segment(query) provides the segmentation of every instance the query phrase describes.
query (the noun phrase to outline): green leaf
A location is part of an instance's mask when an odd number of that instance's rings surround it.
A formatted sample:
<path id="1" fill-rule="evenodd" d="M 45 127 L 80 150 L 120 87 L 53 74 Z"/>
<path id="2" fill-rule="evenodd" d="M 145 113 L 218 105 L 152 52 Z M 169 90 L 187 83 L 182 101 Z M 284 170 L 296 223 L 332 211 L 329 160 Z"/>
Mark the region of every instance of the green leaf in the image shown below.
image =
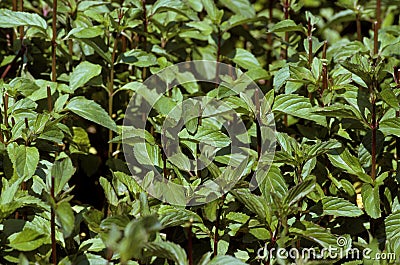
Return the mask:
<path id="1" fill-rule="evenodd" d="M 158 211 L 159 219 L 160 222 L 164 228 L 173 226 L 177 226 L 184 225 L 184 224 L 197 222 L 198 223 L 202 223 L 202 220 L 200 216 L 193 212 L 185 209 L 180 209 L 173 206 L 164 205 L 163 204 Z"/>
<path id="2" fill-rule="evenodd" d="M 314 121 L 321 125 L 326 126 L 326 120 L 325 118 L 313 113 L 315 109 L 312 106 L 309 99 L 302 96 L 297 95 L 293 94 L 283 94 L 276 97 L 272 110 L 275 112 L 280 112 L 285 113 L 290 115 L 308 120 Z"/>
<path id="3" fill-rule="evenodd" d="M 267 208 L 266 201 L 262 198 L 261 197 L 251 193 L 248 189 L 238 189 L 230 192 L 235 196 L 236 200 L 237 199 L 244 204 L 246 208 L 257 215 L 257 217 L 260 221 L 265 222 L 266 220 Z"/>
<path id="4" fill-rule="evenodd" d="M 0 199 L 0 205 L 4 205 L 13 202 L 14 199 L 21 183 L 22 182 L 22 178 L 18 179 L 14 183 L 10 184 L 8 180 L 6 178 L 2 178 L 2 187 Z"/>
<path id="5" fill-rule="evenodd" d="M 86 253 L 81 255 L 80 255 L 76 258 L 72 264 L 83 265 L 100 265 L 108 263 L 106 262 L 108 261 L 101 256 L 90 253 Z M 62 262 L 59 263 L 62 265 L 64 265 L 60 263 Z M 69 264 L 68 262 L 67 264 Z"/>
<path id="6" fill-rule="evenodd" d="M 341 144 L 336 140 L 332 139 L 324 142 L 318 142 L 315 144 L 311 146 L 305 145 L 304 150 L 304 151 L 306 158 L 305 160 L 308 160 L 313 158 L 322 154 L 324 154 L 333 149 L 342 147 L 341 146 Z"/>
<path id="7" fill-rule="evenodd" d="M 82 39 L 88 38 L 88 39 L 103 35 L 104 33 L 104 28 L 100 26 L 93 26 L 91 27 L 81 27 L 73 28 L 68 34 L 65 38 L 66 39 L 70 37 L 71 36 Z"/>
<path id="8" fill-rule="evenodd" d="M 117 206 L 118 204 L 118 198 L 113 188 L 106 178 L 102 177 L 100 177 L 100 181 L 99 179 L 100 184 L 104 190 L 104 192 L 108 202 L 109 203 L 114 206 Z"/>
<path id="9" fill-rule="evenodd" d="M 37 14 L 30 13 L 24 12 L 13 11 L 6 9 L 0 9 L 0 28 L 11 28 L 21 26 L 30 26 L 38 28 L 44 32 L 47 28 L 47 24 L 45 20 Z"/>
<path id="10" fill-rule="evenodd" d="M 140 67 L 147 67 L 157 65 L 157 59 L 153 54 L 140 50 L 130 50 L 120 55 L 119 60 L 118 58 L 117 62 L 122 63 L 132 64 L 132 65 Z"/>
<path id="11" fill-rule="evenodd" d="M 8 239 L 9 241 L 9 246 L 14 249 L 20 251 L 31 251 L 36 249 L 40 247 L 48 241 L 48 236 L 30 228 L 26 228 L 20 232 L 12 234 Z"/>
<path id="12" fill-rule="evenodd" d="M 386 236 L 387 240 L 391 247 L 394 252 L 399 253 L 400 251 L 400 211 L 396 211 L 385 218 L 385 228 Z"/>
<path id="13" fill-rule="evenodd" d="M 255 17 L 256 13 L 255 14 L 254 6 L 248 1 L 250 0 L 239 0 L 231 1 L 227 0 L 223 0 L 221 1 L 220 1 L 224 6 L 231 10 L 236 14 L 239 14 L 247 18 L 251 18 Z"/>
<path id="14" fill-rule="evenodd" d="M 244 265 L 247 263 L 242 262 L 242 261 L 231 256 L 217 256 L 211 260 L 207 265 L 240 265 Z"/>
<path id="15" fill-rule="evenodd" d="M 112 64 L 111 57 L 111 56 L 110 52 L 106 51 L 105 51 L 95 42 L 91 39 L 80 39 L 80 41 L 81 41 L 95 50 L 97 53 L 98 54 L 110 64 Z"/>
<path id="16" fill-rule="evenodd" d="M 218 23 L 219 24 L 223 14 L 223 10 L 218 10 L 213 0 L 201 0 L 201 1 L 203 4 L 204 8 L 206 11 L 208 15 L 214 23 Z"/>
<path id="17" fill-rule="evenodd" d="M 73 112 L 81 117 L 96 123 L 116 132 L 117 131 L 117 127 L 114 121 L 109 117 L 107 113 L 102 107 L 92 100 L 89 100 L 81 96 L 79 96 L 71 99 L 67 105 L 66 105 L 65 109 Z"/>
<path id="18" fill-rule="evenodd" d="M 159 242 L 155 242 L 147 243 L 145 244 L 146 252 L 145 250 L 145 255 L 149 257 L 156 257 L 165 258 L 171 260 L 175 262 L 175 264 L 182 265 L 187 265 L 188 261 L 185 250 L 180 246 L 172 242 L 165 241 L 161 241 Z"/>
<path id="19" fill-rule="evenodd" d="M 105 249 L 106 247 L 103 242 L 101 238 L 91 238 L 89 239 L 84 241 L 80 243 L 79 250 L 80 252 L 87 251 L 95 252 L 99 252 Z"/>
<path id="20" fill-rule="evenodd" d="M 251 80 L 255 81 L 262 80 L 269 80 L 271 77 L 269 73 L 269 72 L 264 69 L 260 68 L 253 68 L 246 72 L 246 76 L 248 76 Z"/>
<path id="21" fill-rule="evenodd" d="M 61 229 L 65 237 L 69 237 L 71 234 L 74 228 L 74 224 L 75 220 L 73 211 L 70 204 L 68 202 L 64 201 L 63 201 L 56 206 L 56 214 L 59 221 L 61 225 Z"/>
<path id="22" fill-rule="evenodd" d="M 142 251 L 148 241 L 150 234 L 160 230 L 162 225 L 156 220 L 158 219 L 154 216 L 147 216 L 130 222 L 125 229 L 125 233 L 124 237 L 121 241 L 119 247 L 121 262 L 125 262 L 133 258 L 137 258 L 137 259 L 142 257 Z"/>
<path id="23" fill-rule="evenodd" d="M 315 84 L 317 79 L 314 77 L 312 72 L 306 68 L 300 66 L 290 65 L 289 64 L 289 68 L 291 77 L 289 80 L 293 82 L 300 82 L 306 84 L 314 83 Z"/>
<path id="24" fill-rule="evenodd" d="M 89 208 L 88 210 L 83 213 L 83 215 L 82 215 L 85 222 L 88 226 L 90 230 L 99 233 L 100 231 L 100 224 L 103 218 L 103 212 L 93 208 Z"/>
<path id="25" fill-rule="evenodd" d="M 363 122 L 363 120 L 362 116 L 360 116 L 358 111 L 354 112 L 354 110 L 350 107 L 346 105 L 340 104 L 333 104 L 333 105 L 317 108 L 312 112 L 314 113 L 323 116 L 329 117 L 342 118 L 356 119 L 362 122 Z"/>
<path id="26" fill-rule="evenodd" d="M 380 201 L 379 190 L 379 186 L 377 186 L 373 187 L 372 185 L 365 183 L 362 187 L 361 191 L 362 199 L 365 210 L 369 216 L 370 216 L 375 219 L 380 218 L 381 216 Z"/>
<path id="27" fill-rule="evenodd" d="M 379 130 L 385 135 L 391 135 L 396 136 L 396 137 L 400 135 L 400 119 L 398 118 L 388 118 L 390 119 L 386 119 L 380 122 L 379 126 Z"/>
<path id="28" fill-rule="evenodd" d="M 400 109 L 400 105 L 395 94 L 391 88 L 385 88 L 387 89 L 383 89 L 380 93 L 381 98 L 390 106 L 395 109 L 398 110 Z"/>
<path id="29" fill-rule="evenodd" d="M 236 51 L 234 56 L 233 61 L 241 67 L 245 68 L 246 69 L 258 68 L 261 67 L 260 64 L 254 55 L 250 52 L 244 49 L 240 48 L 236 48 Z"/>
<path id="30" fill-rule="evenodd" d="M 182 3 L 181 1 L 171 0 L 157 0 L 153 5 L 151 10 L 151 14 L 154 14 L 164 9 L 164 8 L 175 9 L 182 9 L 183 7 Z"/>
<path id="31" fill-rule="evenodd" d="M 273 80 L 275 91 L 279 91 L 282 86 L 289 80 L 290 76 L 290 71 L 289 66 L 284 66 L 286 67 L 283 67 L 278 71 L 275 73 Z"/>
<path id="32" fill-rule="evenodd" d="M 13 163 L 14 171 L 18 177 L 24 179 L 32 177 L 35 172 L 37 166 L 39 162 L 39 153 L 37 148 L 23 145 L 18 145 L 14 144 L 8 145 L 7 150 L 9 156 L 12 163 Z"/>
<path id="33" fill-rule="evenodd" d="M 363 211 L 357 207 L 357 206 L 350 202 L 342 198 L 327 196 L 322 199 L 323 215 L 345 216 L 346 217 L 357 217 L 363 214 Z"/>
<path id="34" fill-rule="evenodd" d="M 356 14 L 353 10 L 347 9 L 348 10 L 343 10 L 338 12 L 333 16 L 330 19 L 324 28 L 328 28 L 333 26 L 333 24 L 341 23 L 343 22 L 354 21 L 356 18 Z M 352 4 L 353 6 L 355 5 L 353 4 Z"/>
<path id="35" fill-rule="evenodd" d="M 279 22 L 272 26 L 269 31 L 272 32 L 284 32 L 299 31 L 303 32 L 303 28 L 295 23 L 293 20 L 288 19 Z"/>
<path id="36" fill-rule="evenodd" d="M 219 206 L 219 202 L 218 200 L 214 200 L 204 205 L 203 210 L 202 208 L 204 219 L 213 222 L 217 219 L 217 210 Z"/>
<path id="37" fill-rule="evenodd" d="M 70 84 L 70 88 L 73 92 L 74 91 L 78 88 L 82 87 L 84 85 L 90 80 L 94 77 L 99 76 L 101 72 L 101 66 L 99 65 L 90 63 L 90 62 L 85 61 L 81 63 L 73 70 L 71 74 L 69 84 Z"/>
<path id="38" fill-rule="evenodd" d="M 112 172 L 114 177 L 124 184 L 133 195 L 137 195 L 142 189 L 137 183 L 132 176 L 130 176 L 123 172 Z"/>
<path id="39" fill-rule="evenodd" d="M 350 153 L 346 148 L 343 152 L 339 153 L 336 150 L 327 155 L 329 156 L 328 157 L 331 162 L 334 166 L 343 170 L 348 173 L 359 177 L 359 179 L 363 181 L 368 183 L 372 183 L 371 177 L 365 173 L 364 169 L 362 168 L 360 163 L 358 159 L 352 155 Z"/>
<path id="40" fill-rule="evenodd" d="M 284 199 L 284 203 L 285 203 L 290 206 L 294 204 L 306 196 L 314 190 L 316 186 L 316 179 L 314 176 L 310 176 L 305 180 L 298 184 L 292 188 L 291 188 L 287 194 Z"/>
<path id="41" fill-rule="evenodd" d="M 55 196 L 58 196 L 72 176 L 74 174 L 75 170 L 69 157 L 67 157 L 60 160 L 56 160 L 51 170 L 51 174 L 54 178 L 54 192 Z"/>
<path id="42" fill-rule="evenodd" d="M 203 126 L 202 126 L 198 128 L 198 132 L 196 134 L 192 139 L 196 139 L 198 142 L 212 146 L 221 148 L 224 147 L 228 146 L 231 142 L 230 138 L 221 132 L 219 131 L 215 131 L 211 129 L 204 128 Z"/>
<path id="43" fill-rule="evenodd" d="M 294 234 L 307 239 L 315 242 L 319 244 L 325 248 L 330 248 L 338 246 L 337 243 L 337 239 L 329 230 L 322 227 L 318 225 L 308 221 L 302 221 L 300 222 L 296 222 L 289 230 L 290 233 Z M 351 237 L 345 237 L 348 238 L 347 243 L 351 244 Z"/>
<path id="44" fill-rule="evenodd" d="M 100 228 L 104 230 L 109 230 L 113 228 L 111 227 L 115 227 L 118 229 L 123 230 L 128 224 L 130 220 L 127 216 L 119 215 L 112 215 L 114 216 L 107 217 L 107 218 L 102 220 L 100 224 Z"/>
<path id="45" fill-rule="evenodd" d="M 261 192 L 266 199 L 267 199 L 269 203 L 273 203 L 273 198 L 275 197 L 281 199 L 285 196 L 288 190 L 287 185 L 284 178 L 283 177 L 279 168 L 278 166 L 272 165 L 269 170 L 266 177 L 261 179 L 263 179 L 263 180 L 259 185 Z"/>
<path id="46" fill-rule="evenodd" d="M 351 62 L 350 60 L 342 61 L 340 64 L 347 70 L 354 74 L 363 80 L 367 86 L 371 84 L 372 82 L 372 78 L 373 72 L 371 68 L 371 62 L 369 62 L 367 58 L 358 54 L 357 54 L 352 57 Z"/>

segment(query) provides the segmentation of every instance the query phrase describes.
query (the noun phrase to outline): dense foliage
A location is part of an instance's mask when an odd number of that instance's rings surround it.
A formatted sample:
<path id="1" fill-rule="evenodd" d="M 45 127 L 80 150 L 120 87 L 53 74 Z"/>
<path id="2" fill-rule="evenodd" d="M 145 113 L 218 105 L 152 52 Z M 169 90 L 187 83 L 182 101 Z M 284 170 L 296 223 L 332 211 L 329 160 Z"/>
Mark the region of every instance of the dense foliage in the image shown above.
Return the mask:
<path id="1" fill-rule="evenodd" d="M 398 0 L 365 1 L 361 0 L 275 0 L 167 0 L 87 1 L 72 0 L 0 1 L 0 71 L 1 75 L 0 156 L 1 191 L 0 202 L 0 264 L 257 264 L 387 264 L 400 261 L 400 14 Z M 161 148 L 162 126 L 170 111 L 185 99 L 203 96 L 218 98 L 236 110 L 248 130 L 251 159 L 240 165 L 245 173 L 235 187 L 223 196 L 204 205 L 190 206 L 174 206 L 151 197 L 133 178 L 123 155 L 121 132 L 127 106 L 132 97 L 145 101 L 138 88 L 149 76 L 171 65 L 189 60 L 208 60 L 222 62 L 239 68 L 260 86 L 274 116 L 276 127 L 276 150 L 273 163 L 256 190 L 250 191 L 249 184 L 258 163 L 261 133 L 258 118 L 260 106 L 252 103 L 244 93 L 231 93 L 222 85 L 188 83 L 172 88 L 148 117 L 146 131 L 133 131 L 131 137 L 144 140 L 137 153 L 149 153 L 158 171 L 171 181 L 195 188 L 205 180 L 236 173 L 229 168 L 231 136 L 217 123 L 190 119 L 190 113 L 181 113 L 185 122 L 179 142 L 184 154 L 190 157 L 199 157 L 198 143 L 203 142 L 213 147 L 216 159 L 205 168 L 194 171 L 179 168 L 169 161 Z M 343 255 L 319 257 L 280 257 L 276 251 L 262 257 L 259 250 L 314 248 L 317 252 L 330 247 L 341 249 Z M 369 257 L 349 257 L 345 251 L 369 249 Z"/>

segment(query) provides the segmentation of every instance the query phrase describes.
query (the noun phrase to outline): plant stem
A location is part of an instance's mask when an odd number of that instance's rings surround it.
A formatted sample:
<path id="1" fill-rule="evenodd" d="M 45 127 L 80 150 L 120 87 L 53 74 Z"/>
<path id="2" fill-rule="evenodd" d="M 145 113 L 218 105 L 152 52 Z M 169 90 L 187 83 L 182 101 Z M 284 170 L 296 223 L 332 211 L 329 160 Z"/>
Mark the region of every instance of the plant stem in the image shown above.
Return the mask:
<path id="1" fill-rule="evenodd" d="M 109 265 L 111 260 L 113 256 L 113 251 L 109 248 L 107 248 L 106 251 L 106 257 L 107 261 L 106 265 Z"/>
<path id="2" fill-rule="evenodd" d="M 260 102 L 258 90 L 256 88 L 255 93 L 256 112 L 256 124 L 257 142 L 257 150 L 258 160 L 260 159 L 261 153 L 261 148 L 262 144 L 260 123 L 261 123 L 260 112 Z"/>
<path id="3" fill-rule="evenodd" d="M 73 42 L 72 38 L 68 38 L 67 42 L 69 58 L 68 56 L 68 67 L 69 71 L 72 71 L 73 65 Z M 66 25 L 68 32 L 72 29 L 70 25 L 71 25 L 71 14 L 68 14 L 66 18 Z"/>
<path id="4" fill-rule="evenodd" d="M 188 259 L 189 265 L 193 265 L 193 253 L 192 236 L 193 236 L 192 233 L 192 221 L 187 229 L 188 233 L 188 250 L 187 248 L 188 254 Z"/>
<path id="5" fill-rule="evenodd" d="M 320 103 L 323 108 L 324 105 L 323 98 L 323 94 L 326 89 L 328 89 L 328 75 L 327 64 L 324 62 L 322 65 L 322 87 L 320 91 L 320 93 L 321 103 Z"/>
<path id="6" fill-rule="evenodd" d="M 396 137 L 396 151 L 397 169 L 397 175 L 399 175 L 400 171 L 400 137 Z M 397 87 L 400 88 L 400 68 L 396 66 L 394 68 L 393 75 L 394 81 Z M 400 117 L 400 112 L 398 109 L 396 112 L 396 118 L 399 119 Z"/>
<path id="7" fill-rule="evenodd" d="M 4 122 L 3 122 L 6 128 L 8 128 L 9 124 L 8 123 L 8 106 L 9 96 L 7 92 L 6 92 L 4 96 L 3 95 L 4 109 Z"/>
<path id="8" fill-rule="evenodd" d="M 323 96 L 324 91 L 327 89 L 328 89 L 328 71 L 327 64 L 328 63 L 324 62 L 322 64 L 322 87 L 320 90 L 320 96 L 321 100 L 320 105 L 322 107 L 324 107 Z M 326 41 L 324 41 L 323 49 L 322 54 L 322 59 L 325 60 L 326 58 L 327 44 L 329 43 Z"/>
<path id="9" fill-rule="evenodd" d="M 47 86 L 47 99 L 48 111 L 51 112 L 52 110 L 52 103 L 51 90 L 50 86 Z"/>
<path id="10" fill-rule="evenodd" d="M 378 34 L 379 26 L 377 21 L 375 21 L 374 24 L 374 55 L 377 55 L 378 53 Z"/>
<path id="11" fill-rule="evenodd" d="M 273 248 L 274 248 L 278 238 L 278 232 L 280 231 L 281 225 L 281 221 L 279 221 L 277 226 L 271 238 L 271 242 L 270 246 L 269 251 Z M 270 263 L 270 259 L 271 255 L 268 255 L 268 257 L 265 263 L 267 265 L 271 264 Z"/>
<path id="12" fill-rule="evenodd" d="M 377 26 L 377 30 L 379 30 L 381 25 L 381 0 L 377 0 L 376 3 L 376 18 Z"/>
<path id="13" fill-rule="evenodd" d="M 218 28 L 217 37 L 217 47 L 216 62 L 217 60 L 216 68 L 215 85 L 216 89 L 218 87 L 219 83 L 219 65 L 221 54 L 221 39 L 222 35 L 220 31 L 220 28 Z"/>
<path id="14" fill-rule="evenodd" d="M 362 41 L 362 39 L 361 24 L 359 10 L 356 15 L 356 19 L 357 35 L 357 39 L 358 41 Z"/>
<path id="15" fill-rule="evenodd" d="M 269 73 L 270 67 L 271 62 L 272 64 L 272 58 L 273 34 L 271 33 L 267 33 L 267 43 L 268 49 L 267 47 L 266 62 L 266 69 Z M 274 0 L 269 0 L 268 11 L 269 9 L 269 16 L 268 20 L 269 24 L 271 24 L 273 20 L 273 12 Z M 273 79 L 271 78 L 267 80 L 267 85 L 268 89 L 272 88 L 273 84 Z"/>
<path id="16" fill-rule="evenodd" d="M 371 176 L 372 180 L 375 180 L 376 176 L 376 147 L 377 149 L 376 142 L 377 123 L 376 116 L 376 100 L 374 96 L 372 96 L 372 112 L 371 117 L 372 121 L 371 122 L 372 136 L 371 145 L 372 143 L 371 150 Z"/>
<path id="17" fill-rule="evenodd" d="M 287 59 L 288 53 L 288 52 L 289 33 L 285 32 L 285 38 L 284 36 L 285 45 L 282 46 L 281 54 L 281 58 L 285 60 Z M 284 0 L 283 8 L 284 16 L 285 20 L 289 19 L 289 15 L 290 1 L 288 0 Z"/>
<path id="18" fill-rule="evenodd" d="M 323 49 L 322 54 L 322 59 L 326 59 L 326 53 L 327 49 L 328 41 L 324 41 Z"/>
<path id="19" fill-rule="evenodd" d="M 3 123 L 6 129 L 9 127 L 8 118 L 8 108 L 9 96 L 7 92 L 5 92 L 3 97 L 4 111 L 4 118 Z M 5 136 L 5 138 L 8 139 L 10 138 L 9 132 L 6 130 L 5 132 L 4 130 Z"/>
<path id="20" fill-rule="evenodd" d="M 219 207 L 217 211 L 216 223 L 215 224 L 214 242 L 213 255 L 214 257 L 217 256 L 218 252 L 218 243 L 219 239 L 218 232 L 220 224 L 220 220 L 225 199 L 225 193 L 221 198 L 221 202 Z"/>
<path id="21" fill-rule="evenodd" d="M 110 74 L 108 90 L 109 90 L 108 109 L 108 113 L 110 117 L 111 118 L 112 118 L 113 112 L 113 103 L 114 83 L 114 65 L 116 53 L 118 42 L 118 36 L 114 41 L 113 49 L 112 53 L 111 64 Z M 112 156 L 113 150 L 113 143 L 109 142 L 108 155 L 110 157 Z M 109 141 L 113 139 L 113 131 L 109 129 Z"/>
<path id="22" fill-rule="evenodd" d="M 52 41 L 51 39 L 52 47 L 52 73 L 51 80 L 54 82 L 56 82 L 56 50 L 57 42 L 56 44 L 57 27 L 56 29 L 57 23 L 57 0 L 53 0 L 53 5 L 52 24 Z"/>
<path id="23" fill-rule="evenodd" d="M 54 211 L 55 204 L 54 185 L 55 179 L 54 181 L 54 176 L 51 176 L 51 186 L 50 190 L 52 202 L 53 205 L 51 207 L 51 221 L 50 219 L 51 227 L 51 238 L 52 256 L 52 261 L 53 265 L 56 265 L 57 263 L 56 243 L 55 232 L 55 209 Z"/>
<path id="24" fill-rule="evenodd" d="M 20 26 L 19 29 L 19 35 L 21 43 L 21 46 L 24 38 L 24 26 Z M 20 9 L 19 9 L 22 13 L 24 10 L 24 3 L 23 5 L 24 1 L 23 3 L 24 0 L 20 0 Z"/>
<path id="25" fill-rule="evenodd" d="M 284 36 L 285 45 L 282 46 L 281 53 L 281 57 L 283 60 L 287 60 L 288 52 L 289 33 L 287 32 L 285 32 L 285 38 Z M 289 0 L 284 0 L 283 9 L 285 21 L 287 19 L 289 19 L 289 12 L 290 4 Z M 283 119 L 283 123 L 285 127 L 288 127 L 288 118 L 287 114 L 284 114 Z"/>
<path id="26" fill-rule="evenodd" d="M 51 241 L 52 255 L 52 259 L 53 265 L 57 264 L 56 242 L 55 233 L 55 202 L 54 187 L 55 183 L 54 176 L 51 176 L 51 189 L 50 193 L 52 201 L 51 210 L 51 218 L 50 222 L 51 228 Z M 52 70 L 51 81 L 56 82 L 56 50 L 57 42 L 56 44 L 57 27 L 56 29 L 57 23 L 57 0 L 53 0 L 53 4 L 52 25 L 52 38 L 51 42 L 52 46 Z M 48 95 L 49 93 L 49 88 L 48 90 Z"/>
<path id="27" fill-rule="evenodd" d="M 370 126 L 372 131 L 371 142 L 371 176 L 372 180 L 375 180 L 376 176 L 376 148 L 377 150 L 376 141 L 376 135 L 378 124 L 377 125 L 376 112 L 376 99 L 375 90 L 378 91 L 379 85 L 377 80 L 374 80 L 370 87 L 370 93 L 372 109 L 371 118 L 371 122 Z M 374 23 L 374 55 L 378 55 L 378 23 L 376 20 Z"/>
<path id="28" fill-rule="evenodd" d="M 4 138 L 3 132 L 1 128 L 0 129 L 0 142 L 4 144 L 5 143 Z"/>
<path id="29" fill-rule="evenodd" d="M 196 173 L 197 178 L 201 178 L 201 169 L 199 169 L 201 165 L 200 166 L 201 162 L 200 158 L 201 156 L 200 144 L 198 141 L 196 144 L 196 153 L 197 151 L 196 158 L 196 170 L 195 175 Z M 202 118 L 203 110 L 201 105 L 199 103 L 198 112 L 197 111 L 198 115 L 197 119 L 198 123 L 198 125 L 196 126 L 201 127 L 202 125 Z M 230 69 L 231 71 L 231 68 Z"/>
<path id="30" fill-rule="evenodd" d="M 147 51 L 147 44 L 148 26 L 148 21 L 146 4 L 146 0 L 142 0 L 143 18 L 143 29 L 144 33 L 142 38 L 143 46 L 144 50 Z M 142 78 L 144 82 L 145 78 L 146 80 L 147 70 L 144 66 L 142 73 Z"/>
<path id="31" fill-rule="evenodd" d="M 26 50 L 26 46 L 22 44 L 20 49 L 18 53 L 14 58 L 12 62 L 8 65 L 2 74 L 0 78 L 0 79 L 4 79 L 7 75 L 9 71 L 16 63 L 18 59 L 19 58 L 23 56 Z"/>
<path id="32" fill-rule="evenodd" d="M 110 74 L 108 86 L 109 95 L 108 102 L 108 113 L 111 119 L 112 119 L 113 111 L 113 107 L 114 87 L 114 67 L 119 38 L 120 36 L 119 27 L 124 14 L 123 13 L 122 11 L 119 11 L 118 16 L 118 31 L 114 41 L 112 53 L 111 64 Z M 113 143 L 112 145 L 111 141 L 113 138 L 113 131 L 109 129 L 109 142 L 108 155 L 109 159 L 112 155 L 113 151 Z"/>
<path id="33" fill-rule="evenodd" d="M 312 63 L 313 59 L 312 44 L 312 27 L 311 20 L 309 17 L 308 22 L 308 52 L 309 50 L 308 57 L 308 62 L 311 68 Z"/>
<path id="34" fill-rule="evenodd" d="M 400 170 L 400 138 L 398 137 L 396 137 L 396 153 L 397 167 L 397 171 L 399 174 Z M 400 111 L 396 111 L 396 118 L 400 118 Z"/>
<path id="35" fill-rule="evenodd" d="M 164 127 L 163 129 L 164 140 L 163 142 L 160 148 L 161 148 L 161 151 L 163 163 L 163 176 L 164 178 L 166 182 L 167 180 L 168 173 L 167 166 L 167 145 L 166 132 Z"/>

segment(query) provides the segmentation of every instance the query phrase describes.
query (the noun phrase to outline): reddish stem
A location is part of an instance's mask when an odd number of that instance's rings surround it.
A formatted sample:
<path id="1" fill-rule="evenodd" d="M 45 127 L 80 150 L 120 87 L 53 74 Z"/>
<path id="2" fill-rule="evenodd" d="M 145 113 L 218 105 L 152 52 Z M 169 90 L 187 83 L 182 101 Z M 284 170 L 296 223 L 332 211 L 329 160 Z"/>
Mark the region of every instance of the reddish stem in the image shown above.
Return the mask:
<path id="1" fill-rule="evenodd" d="M 53 0 L 53 5 L 52 24 L 52 41 L 51 39 L 52 47 L 52 75 L 51 80 L 54 82 L 56 82 L 56 50 L 57 42 L 56 44 L 57 27 L 56 29 L 57 23 L 57 0 Z"/>
<path id="2" fill-rule="evenodd" d="M 289 41 L 289 33 L 287 32 L 285 32 L 285 38 L 284 36 L 285 45 L 282 46 L 281 57 L 286 60 L 288 55 L 288 44 L 287 44 Z M 289 19 L 289 14 L 290 4 L 289 0 L 285 0 L 283 6 L 284 16 L 285 20 Z"/>
<path id="3" fill-rule="evenodd" d="M 50 86 L 47 86 L 47 99 L 48 111 L 51 112 L 52 110 L 52 103 L 51 90 Z"/>
<path id="4" fill-rule="evenodd" d="M 379 30 L 381 25 L 381 0 L 377 0 L 376 5 L 376 14 L 377 26 L 377 30 Z"/>
<path id="5" fill-rule="evenodd" d="M 376 118 L 376 101 L 373 97 L 372 102 L 372 115 L 371 113 L 372 118 L 371 125 L 372 132 L 372 136 L 371 145 L 372 143 L 371 150 L 371 176 L 372 180 L 375 180 L 376 176 L 376 147 L 377 149 L 376 142 L 377 123 Z"/>
<path id="6" fill-rule="evenodd" d="M 266 57 L 266 70 L 269 71 L 270 69 L 270 65 L 272 62 L 272 57 L 273 35 L 272 33 L 268 33 L 267 36 L 267 43 L 268 47 Z M 269 18 L 268 20 L 270 25 L 272 23 L 273 19 L 273 12 L 274 0 L 270 0 L 269 3 L 268 7 L 269 11 Z M 272 88 L 273 84 L 272 85 L 273 79 L 271 78 L 267 80 L 267 86 L 269 89 Z"/>
<path id="7" fill-rule="evenodd" d="M 374 55 L 377 55 L 378 53 L 378 36 L 379 24 L 376 20 L 374 23 Z"/>
<path id="8" fill-rule="evenodd" d="M 261 145 L 262 141 L 261 136 L 261 130 L 260 125 L 261 121 L 260 114 L 260 102 L 258 90 L 256 90 L 255 93 L 256 112 L 256 122 L 257 140 L 257 151 L 258 159 L 260 159 L 261 153 Z"/>
<path id="9" fill-rule="evenodd" d="M 360 19 L 360 15 L 358 12 L 356 15 L 356 19 L 357 35 L 357 39 L 358 41 L 362 41 L 361 23 Z"/>

